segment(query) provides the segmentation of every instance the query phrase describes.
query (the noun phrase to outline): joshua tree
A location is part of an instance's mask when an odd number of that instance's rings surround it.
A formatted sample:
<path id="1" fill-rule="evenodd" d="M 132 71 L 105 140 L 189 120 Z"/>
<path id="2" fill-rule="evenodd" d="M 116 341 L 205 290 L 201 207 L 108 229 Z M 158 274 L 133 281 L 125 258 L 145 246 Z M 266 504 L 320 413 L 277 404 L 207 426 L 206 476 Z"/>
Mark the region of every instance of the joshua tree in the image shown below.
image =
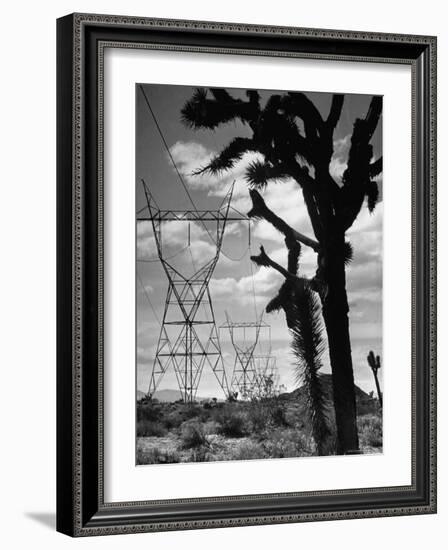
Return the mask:
<path id="1" fill-rule="evenodd" d="M 326 455 L 330 453 L 331 435 L 328 418 L 328 404 L 320 378 L 321 358 L 325 345 L 322 334 L 323 330 L 320 314 L 320 309 L 316 295 L 308 286 L 308 282 L 298 277 L 299 260 L 301 251 L 301 244 L 295 239 L 288 237 L 284 239 L 288 250 L 288 266 L 286 270 L 267 256 L 263 247 L 261 247 L 259 256 L 252 256 L 251 260 L 260 265 L 275 269 L 284 275 L 285 281 L 280 288 L 277 295 L 269 303 L 266 308 L 267 313 L 281 309 L 285 312 L 287 325 L 292 335 L 292 350 L 297 359 L 296 368 L 296 380 L 298 385 L 303 384 L 305 388 L 308 402 L 308 409 L 311 420 L 312 431 L 318 455 Z M 267 209 L 264 202 L 256 191 L 251 191 L 254 207 L 249 213 L 250 217 L 261 217 L 262 212 Z"/>
<path id="2" fill-rule="evenodd" d="M 303 93 L 292 92 L 271 95 L 263 107 L 258 91 L 247 90 L 245 99 L 235 98 L 226 90 L 213 88 L 208 90 L 198 89 L 182 110 L 183 122 L 193 128 L 215 129 L 220 125 L 237 119 L 249 128 L 251 137 L 236 137 L 206 166 L 198 169 L 197 173 L 218 173 L 230 169 L 248 152 L 259 152 L 263 159 L 254 161 L 247 168 L 246 177 L 252 189 L 263 188 L 271 181 L 293 178 L 301 189 L 315 237 L 301 235 L 272 213 L 273 220 L 266 219 L 275 225 L 285 236 L 312 248 L 317 254 L 317 268 L 315 277 L 308 282 L 285 270 L 283 274 L 298 290 L 305 287 L 319 296 L 327 334 L 331 365 L 338 448 L 339 453 L 358 452 L 359 446 L 356 419 L 356 406 L 351 352 L 345 270 L 347 261 L 351 258 L 351 248 L 344 236 L 355 220 L 366 198 L 370 211 L 374 210 L 378 196 L 378 188 L 374 179 L 382 170 L 382 158 L 373 162 L 373 151 L 370 142 L 381 115 L 382 97 L 373 97 L 365 118 L 355 120 L 351 137 L 351 145 L 341 186 L 336 182 L 330 172 L 330 164 L 333 153 L 334 132 L 342 111 L 344 95 L 333 94 L 328 116 L 324 119 L 312 101 Z M 252 199 L 262 198 L 252 194 Z"/>
<path id="3" fill-rule="evenodd" d="M 367 361 L 373 373 L 375 381 L 377 391 L 378 399 L 382 408 L 383 402 L 383 398 L 378 378 L 378 371 L 381 367 L 380 355 L 375 355 L 373 351 L 370 351 L 367 357 Z"/>

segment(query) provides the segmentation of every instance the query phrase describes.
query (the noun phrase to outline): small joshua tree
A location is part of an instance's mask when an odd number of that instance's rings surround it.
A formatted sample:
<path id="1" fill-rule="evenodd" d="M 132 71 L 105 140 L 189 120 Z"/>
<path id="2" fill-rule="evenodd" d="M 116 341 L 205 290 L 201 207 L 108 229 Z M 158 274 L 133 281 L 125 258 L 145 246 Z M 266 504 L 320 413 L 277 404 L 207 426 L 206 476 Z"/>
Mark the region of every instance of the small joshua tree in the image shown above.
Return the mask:
<path id="1" fill-rule="evenodd" d="M 378 397 L 381 406 L 382 408 L 383 402 L 383 398 L 382 393 L 380 387 L 378 376 L 378 371 L 381 367 L 380 355 L 375 355 L 373 351 L 370 351 L 367 357 L 367 361 L 373 373 L 375 381 Z"/>

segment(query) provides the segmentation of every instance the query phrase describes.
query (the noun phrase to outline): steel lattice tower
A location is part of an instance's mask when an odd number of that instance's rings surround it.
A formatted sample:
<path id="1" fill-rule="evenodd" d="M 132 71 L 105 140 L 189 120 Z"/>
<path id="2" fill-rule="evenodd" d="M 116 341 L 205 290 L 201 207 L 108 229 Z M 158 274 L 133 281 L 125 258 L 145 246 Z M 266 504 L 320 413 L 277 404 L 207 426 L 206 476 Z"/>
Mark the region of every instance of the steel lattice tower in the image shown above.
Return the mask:
<path id="1" fill-rule="evenodd" d="M 147 185 L 143 183 L 150 218 L 139 217 L 138 220 L 151 220 L 159 258 L 168 280 L 168 288 L 158 343 L 149 384 L 149 395 L 153 395 L 165 373 L 171 366 L 174 370 L 182 397 L 185 402 L 194 402 L 204 366 L 208 366 L 213 371 L 226 397 L 230 394 L 222 356 L 218 332 L 209 287 L 209 283 L 219 257 L 227 221 L 244 220 L 244 217 L 229 217 L 229 211 L 233 190 L 233 184 L 217 211 L 182 210 L 160 210 L 151 194 Z M 216 252 L 212 259 L 188 277 L 184 275 L 170 263 L 170 259 L 165 257 L 162 242 L 162 225 L 171 221 L 198 222 L 202 224 L 216 245 Z M 213 222 L 215 239 L 206 227 L 206 222 Z"/>
<path id="2" fill-rule="evenodd" d="M 232 392 L 237 392 L 245 400 L 255 396 L 260 388 L 261 376 L 264 376 L 268 365 L 266 361 L 267 355 L 256 355 L 255 353 L 259 340 L 260 330 L 269 330 L 269 348 L 270 346 L 270 326 L 263 322 L 261 318 L 255 322 L 232 322 L 227 314 L 227 323 L 221 326 L 220 329 L 227 329 L 230 335 L 230 339 L 235 352 L 235 357 L 230 387 Z M 247 331 L 251 331 L 251 337 L 247 338 Z"/>

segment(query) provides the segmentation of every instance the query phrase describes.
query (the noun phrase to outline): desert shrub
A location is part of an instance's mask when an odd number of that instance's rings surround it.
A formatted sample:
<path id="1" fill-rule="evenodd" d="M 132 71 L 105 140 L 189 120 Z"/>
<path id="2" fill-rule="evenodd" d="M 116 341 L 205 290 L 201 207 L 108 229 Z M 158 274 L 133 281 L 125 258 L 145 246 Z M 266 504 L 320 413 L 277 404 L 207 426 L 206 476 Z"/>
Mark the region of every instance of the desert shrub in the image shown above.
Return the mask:
<path id="1" fill-rule="evenodd" d="M 293 442 L 286 440 L 278 440 L 274 441 L 270 440 L 265 440 L 263 446 L 267 456 L 270 458 L 282 458 L 295 457 L 299 456 L 298 452 Z"/>
<path id="2" fill-rule="evenodd" d="M 247 414 L 248 420 L 251 426 L 252 432 L 260 433 L 265 430 L 268 426 L 270 419 L 270 413 L 268 409 L 263 402 L 253 400 L 248 406 L 247 410 Z"/>
<path id="3" fill-rule="evenodd" d="M 267 458 L 267 456 L 262 445 L 259 443 L 248 440 L 243 442 L 234 449 L 231 454 L 230 460 L 241 460 L 260 459 Z"/>
<path id="4" fill-rule="evenodd" d="M 270 411 L 271 417 L 273 424 L 277 426 L 281 426 L 285 427 L 289 425 L 286 415 L 286 411 L 283 403 L 282 403 L 277 400 L 272 400 L 272 403 L 270 407 Z"/>
<path id="5" fill-rule="evenodd" d="M 220 425 L 217 421 L 209 420 L 203 424 L 203 428 L 206 435 L 218 434 L 220 429 Z"/>
<path id="6" fill-rule="evenodd" d="M 195 403 L 191 403 L 187 404 L 183 404 L 182 410 L 182 414 L 185 420 L 193 419 L 194 418 L 199 417 L 202 411 L 203 410 L 201 406 Z"/>
<path id="7" fill-rule="evenodd" d="M 193 448 L 190 453 L 188 460 L 188 462 L 206 462 L 210 460 L 210 454 L 208 451 L 207 447 L 201 446 L 197 448 Z"/>
<path id="8" fill-rule="evenodd" d="M 182 402 L 177 402 L 173 403 L 164 403 L 159 416 L 157 417 L 167 430 L 171 431 L 179 429 L 184 422 L 191 420 L 201 420 L 203 415 L 206 414 L 207 418 L 209 417 L 209 412 L 203 410 L 202 406 L 195 404 L 186 404 Z"/>
<path id="9" fill-rule="evenodd" d="M 226 437 L 233 437 L 237 438 L 242 437 L 247 433 L 246 426 L 246 422 L 244 417 L 241 413 L 234 411 L 229 407 L 225 407 L 218 412 L 215 417 L 219 425 L 218 433 Z"/>
<path id="10" fill-rule="evenodd" d="M 250 402 L 248 405 L 247 411 L 248 419 L 254 432 L 259 433 L 276 426 L 283 427 L 288 426 L 288 421 L 286 417 L 285 406 L 278 399 L 272 398 L 268 398 L 264 399 L 256 399 Z"/>
<path id="11" fill-rule="evenodd" d="M 145 401 L 147 402 L 137 403 L 137 421 L 143 420 L 152 421 L 158 421 L 161 417 L 163 413 L 162 409 L 162 405 L 157 402 L 151 401 Z"/>
<path id="12" fill-rule="evenodd" d="M 264 440 L 262 444 L 267 456 L 271 458 L 280 458 L 308 456 L 315 454 L 315 452 L 312 437 L 296 430 L 288 429 L 289 430 L 272 431 L 269 439 Z"/>
<path id="13" fill-rule="evenodd" d="M 295 430 L 285 430 L 285 434 L 290 438 L 294 445 L 296 450 L 296 456 L 307 456 L 315 454 L 315 448 L 314 441 L 311 434 L 303 433 L 299 431 Z"/>
<path id="14" fill-rule="evenodd" d="M 165 427 L 162 423 L 157 421 L 143 420 L 137 420 L 137 437 L 162 437 L 166 435 L 167 431 Z"/>
<path id="15" fill-rule="evenodd" d="M 188 421 L 183 424 L 181 428 L 181 444 L 182 448 L 186 449 L 195 448 L 207 445 L 208 441 L 202 425 L 200 423 L 192 421 Z"/>
<path id="16" fill-rule="evenodd" d="M 369 414 L 358 417 L 358 429 L 361 448 L 368 446 L 373 447 L 382 447 L 383 442 L 382 425 L 382 419 L 380 415 Z"/>
<path id="17" fill-rule="evenodd" d="M 176 463 L 180 462 L 180 458 L 177 452 L 173 451 L 162 451 L 156 448 L 149 449 L 145 451 L 138 447 L 136 461 L 138 465 L 153 464 L 161 464 Z"/>
<path id="18" fill-rule="evenodd" d="M 185 420 L 185 419 L 181 412 L 182 411 L 174 410 L 164 415 L 162 421 L 164 425 L 168 430 L 172 430 L 180 427 Z"/>
<path id="19" fill-rule="evenodd" d="M 357 405 L 357 410 L 358 416 L 370 415 L 381 414 L 381 407 L 378 399 L 372 396 L 362 395 L 364 396 L 358 396 L 356 401 Z"/>

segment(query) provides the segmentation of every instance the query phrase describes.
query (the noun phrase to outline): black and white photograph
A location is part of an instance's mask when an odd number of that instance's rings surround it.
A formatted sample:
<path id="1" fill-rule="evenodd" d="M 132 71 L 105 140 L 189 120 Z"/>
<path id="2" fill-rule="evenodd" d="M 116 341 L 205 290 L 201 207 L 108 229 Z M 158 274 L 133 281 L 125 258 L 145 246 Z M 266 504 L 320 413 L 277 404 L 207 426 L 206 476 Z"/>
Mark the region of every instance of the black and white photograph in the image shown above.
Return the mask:
<path id="1" fill-rule="evenodd" d="M 137 376 L 136 465 L 382 453 L 382 362 L 382 97 L 357 94 L 337 94 L 301 91 L 210 88 L 140 83 L 136 85 L 136 361 Z"/>
<path id="2" fill-rule="evenodd" d="M 448 521 L 447 433 L 448 341 L 443 335 L 448 326 L 448 218 L 442 211 L 448 200 L 448 164 L 442 161 L 447 148 L 448 40 L 444 3 L 428 0 L 420 7 L 380 0 L 367 7 L 356 0 L 315 0 L 312 4 L 190 0 L 32 3 L 6 3 L 3 24 L 2 157 L 2 346 L 2 542 L 5 549 L 62 550 L 87 545 L 90 549 L 271 550 L 284 543 L 319 549 L 380 550 L 398 539 L 404 550 L 440 549 Z"/>

